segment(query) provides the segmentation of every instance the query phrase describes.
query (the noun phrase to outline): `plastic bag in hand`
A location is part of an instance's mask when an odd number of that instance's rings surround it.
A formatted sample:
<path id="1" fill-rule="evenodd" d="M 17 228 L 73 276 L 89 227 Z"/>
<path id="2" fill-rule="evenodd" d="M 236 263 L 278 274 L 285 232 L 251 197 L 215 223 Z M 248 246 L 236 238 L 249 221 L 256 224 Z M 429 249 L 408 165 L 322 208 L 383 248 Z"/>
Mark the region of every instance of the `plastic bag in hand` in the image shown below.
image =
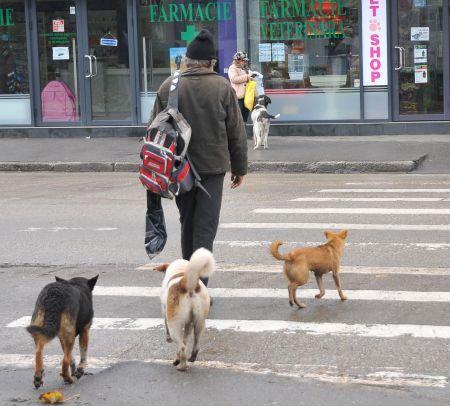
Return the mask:
<path id="1" fill-rule="evenodd" d="M 147 192 L 147 208 L 146 217 L 145 240 L 145 249 L 150 259 L 152 259 L 162 251 L 167 241 L 167 235 L 164 214 L 161 202 L 161 197 L 148 191 Z"/>

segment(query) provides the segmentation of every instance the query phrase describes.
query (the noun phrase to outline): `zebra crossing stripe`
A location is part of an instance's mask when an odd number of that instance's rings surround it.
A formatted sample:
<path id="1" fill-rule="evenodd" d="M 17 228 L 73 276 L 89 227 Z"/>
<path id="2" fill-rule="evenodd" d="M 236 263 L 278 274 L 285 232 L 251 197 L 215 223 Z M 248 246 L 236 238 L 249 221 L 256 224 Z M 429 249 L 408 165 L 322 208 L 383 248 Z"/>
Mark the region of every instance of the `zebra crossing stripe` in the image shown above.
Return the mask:
<path id="1" fill-rule="evenodd" d="M 345 290 L 347 297 L 351 300 L 389 301 L 412 302 L 450 302 L 450 292 L 399 291 L 361 290 Z M 259 288 L 247 289 L 225 288 L 209 288 L 210 294 L 216 298 L 280 298 L 284 299 L 287 298 L 287 289 L 269 289 Z M 94 290 L 94 295 L 98 296 L 153 297 L 159 297 L 162 289 L 158 287 L 132 286 L 96 286 Z M 297 294 L 302 298 L 314 298 L 319 289 L 300 289 Z M 340 300 L 336 290 L 328 289 L 323 299 L 327 299 Z"/>
<path id="2" fill-rule="evenodd" d="M 351 274 L 382 275 L 396 274 L 405 275 L 425 275 L 446 276 L 450 276 L 450 268 L 431 268 L 390 267 L 378 267 L 356 266 L 341 266 L 340 273 Z M 282 274 L 282 264 L 233 264 L 229 263 L 227 264 L 219 264 L 215 272 L 238 272 L 261 273 L 273 273 Z M 159 264 L 155 263 L 150 263 L 136 268 L 136 271 L 152 271 Z M 446 245 L 450 247 L 450 243 Z"/>
<path id="3" fill-rule="evenodd" d="M 278 223 L 275 222 L 271 223 L 222 223 L 218 226 L 223 229 L 339 229 L 362 230 L 377 230 L 384 231 L 388 230 L 395 231 L 450 231 L 450 224 L 423 225 L 405 224 L 367 224 L 329 223 L 298 223 L 294 222 L 284 223 Z"/>
<path id="4" fill-rule="evenodd" d="M 355 336 L 359 337 L 392 338 L 407 336 L 415 338 L 431 338 L 450 339 L 450 326 L 394 324 L 358 324 L 336 323 L 313 323 L 276 320 L 232 320 L 208 319 L 206 323 L 206 327 L 213 330 L 252 333 L 277 332 L 301 332 L 312 335 Z M 97 330 L 142 330 L 159 329 L 164 327 L 164 320 L 160 318 L 94 318 L 92 329 Z M 26 327 L 31 321 L 31 316 L 25 316 L 7 324 L 8 328 Z"/>
<path id="5" fill-rule="evenodd" d="M 450 198 L 441 198 L 437 197 L 429 198 L 406 198 L 402 197 L 390 198 L 352 198 L 330 197 L 325 198 L 319 197 L 303 197 L 289 200 L 287 201 L 298 202 L 327 202 L 331 201 L 350 202 L 396 202 L 400 201 L 405 202 L 445 202 L 450 201 Z"/>
<path id="6" fill-rule="evenodd" d="M 383 208 L 263 208 L 251 210 L 253 213 L 266 214 L 384 214 L 407 215 L 446 215 L 450 214 L 450 209 L 418 209 L 420 208 L 413 209 L 401 208 L 403 209 Z"/>
<path id="7" fill-rule="evenodd" d="M 379 386 L 445 388 L 450 380 L 444 376 L 437 376 L 405 372 L 400 368 L 387 367 L 383 368 L 378 368 L 372 372 L 348 374 L 331 365 L 277 364 L 273 366 L 254 363 L 239 362 L 235 363 L 227 363 L 220 361 L 206 361 L 198 360 L 194 363 L 196 368 L 220 369 L 253 374 L 272 375 L 283 377 L 318 380 L 324 382 L 347 384 L 351 383 Z M 171 365 L 173 360 L 150 358 L 131 359 L 112 357 L 98 357 L 88 356 L 88 370 L 102 370 L 123 362 L 139 362 L 147 364 L 164 365 Z M 0 354 L 0 368 L 31 369 L 34 365 L 34 354 Z M 61 364 L 61 355 L 44 355 L 44 363 L 47 370 L 53 368 L 57 373 Z"/>
<path id="8" fill-rule="evenodd" d="M 378 188 L 373 189 L 359 188 L 360 189 L 354 188 L 356 189 L 322 189 L 317 191 L 320 193 L 450 193 L 450 189 L 391 189 L 376 189 Z"/>

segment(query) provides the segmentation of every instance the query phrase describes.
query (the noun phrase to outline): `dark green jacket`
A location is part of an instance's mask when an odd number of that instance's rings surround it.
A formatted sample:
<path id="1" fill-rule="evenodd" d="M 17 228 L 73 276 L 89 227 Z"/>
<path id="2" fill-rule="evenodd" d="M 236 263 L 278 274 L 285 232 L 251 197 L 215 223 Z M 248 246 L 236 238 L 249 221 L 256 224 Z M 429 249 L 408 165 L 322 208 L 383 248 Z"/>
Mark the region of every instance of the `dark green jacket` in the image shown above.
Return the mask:
<path id="1" fill-rule="evenodd" d="M 179 87 L 178 108 L 192 128 L 192 135 L 188 150 L 189 155 L 195 167 L 200 174 L 207 175 L 224 173 L 231 168 L 232 175 L 245 175 L 247 171 L 247 142 L 244 124 L 235 93 L 232 89 L 228 80 L 204 68 L 189 68 L 182 76 Z M 169 76 L 159 88 L 151 115 L 150 123 L 156 115 L 166 107 L 171 79 Z"/>

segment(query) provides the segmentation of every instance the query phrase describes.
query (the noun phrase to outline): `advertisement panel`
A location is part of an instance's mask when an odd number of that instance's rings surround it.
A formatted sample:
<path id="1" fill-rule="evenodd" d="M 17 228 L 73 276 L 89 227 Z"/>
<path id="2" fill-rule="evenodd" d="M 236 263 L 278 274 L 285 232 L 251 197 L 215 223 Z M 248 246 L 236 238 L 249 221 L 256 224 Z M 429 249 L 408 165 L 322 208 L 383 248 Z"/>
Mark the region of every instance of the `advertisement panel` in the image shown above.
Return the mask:
<path id="1" fill-rule="evenodd" d="M 387 86 L 388 82 L 388 76 L 387 49 L 388 45 L 387 38 L 387 23 L 386 0 L 364 0 L 361 2 L 362 10 L 362 36 L 363 58 L 363 64 L 364 86 Z"/>

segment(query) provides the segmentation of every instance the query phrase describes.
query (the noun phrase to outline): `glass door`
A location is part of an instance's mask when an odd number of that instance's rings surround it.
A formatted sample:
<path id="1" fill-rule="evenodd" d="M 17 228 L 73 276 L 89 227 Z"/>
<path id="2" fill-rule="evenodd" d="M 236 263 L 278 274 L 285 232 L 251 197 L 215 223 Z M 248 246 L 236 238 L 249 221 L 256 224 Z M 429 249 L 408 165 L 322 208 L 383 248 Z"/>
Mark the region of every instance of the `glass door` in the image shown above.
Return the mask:
<path id="1" fill-rule="evenodd" d="M 394 120 L 432 120 L 444 118 L 444 50 L 443 41 L 446 19 L 443 13 L 444 0 L 397 0 L 393 5 L 394 26 L 393 33 L 393 94 Z"/>
<path id="2" fill-rule="evenodd" d="M 133 50 L 128 40 L 132 37 L 132 0 L 35 0 L 36 17 L 33 21 L 33 45 L 36 50 L 33 57 L 37 68 L 34 73 L 35 91 L 35 114 L 36 122 L 41 125 L 130 125 L 137 122 L 136 91 Z"/>
<path id="3" fill-rule="evenodd" d="M 136 110 L 136 102 L 133 89 L 132 80 L 134 70 L 130 68 L 132 64 L 130 60 L 129 39 L 133 37 L 129 28 L 129 9 L 129 1 L 123 0 L 88 0 L 86 4 L 87 38 L 87 52 L 83 55 L 85 78 L 87 82 L 87 102 L 89 123 L 106 124 L 131 124 Z"/>
<path id="4" fill-rule="evenodd" d="M 48 0 L 36 0 L 36 23 L 37 29 L 36 44 L 38 51 L 36 55 L 39 68 L 37 73 L 39 90 L 35 101 L 37 117 L 36 121 L 45 125 L 52 123 L 65 123 L 65 125 L 72 125 L 80 122 L 80 92 L 77 26 L 75 11 L 75 0 L 70 1 Z"/>

